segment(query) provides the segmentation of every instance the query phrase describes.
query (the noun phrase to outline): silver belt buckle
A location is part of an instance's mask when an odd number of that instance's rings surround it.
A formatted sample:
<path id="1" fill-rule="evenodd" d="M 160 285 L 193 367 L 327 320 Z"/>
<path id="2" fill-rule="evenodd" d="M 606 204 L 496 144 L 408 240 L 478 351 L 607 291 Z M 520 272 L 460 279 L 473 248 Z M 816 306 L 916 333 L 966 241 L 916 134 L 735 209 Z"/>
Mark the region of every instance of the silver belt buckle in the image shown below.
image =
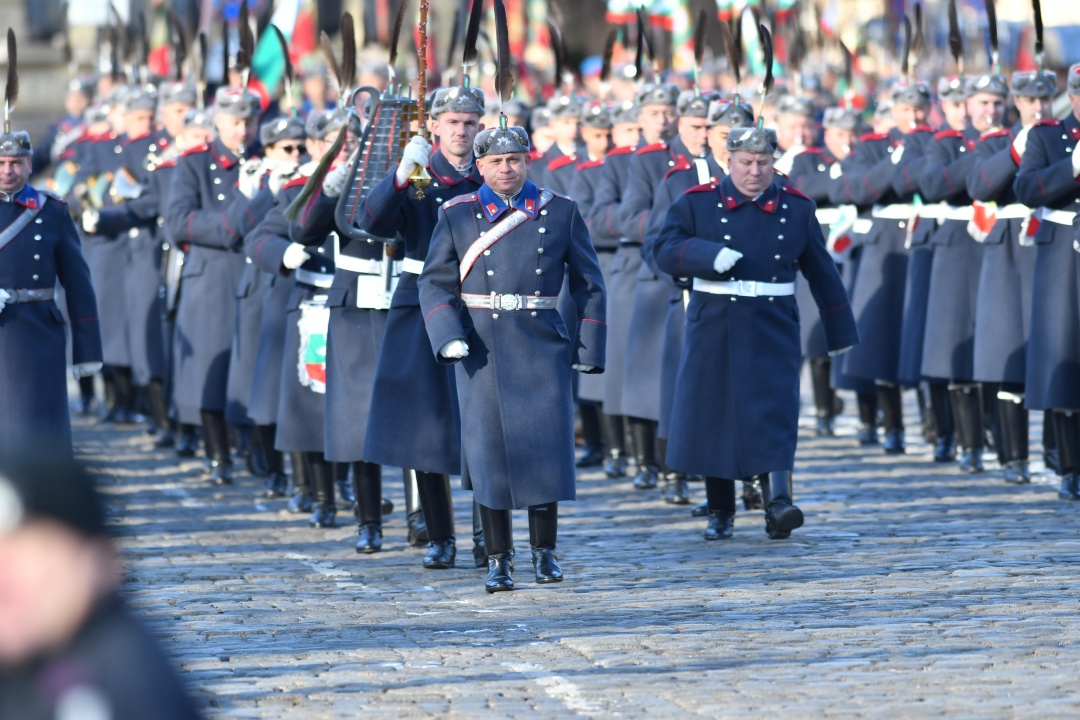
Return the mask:
<path id="1" fill-rule="evenodd" d="M 520 296 L 515 294 L 497 294 L 493 293 L 493 309 L 507 312 L 520 310 L 522 307 L 522 301 Z"/>
<path id="2" fill-rule="evenodd" d="M 739 295 L 746 297 L 758 297 L 758 281 L 748 281 L 738 280 L 738 287 Z"/>

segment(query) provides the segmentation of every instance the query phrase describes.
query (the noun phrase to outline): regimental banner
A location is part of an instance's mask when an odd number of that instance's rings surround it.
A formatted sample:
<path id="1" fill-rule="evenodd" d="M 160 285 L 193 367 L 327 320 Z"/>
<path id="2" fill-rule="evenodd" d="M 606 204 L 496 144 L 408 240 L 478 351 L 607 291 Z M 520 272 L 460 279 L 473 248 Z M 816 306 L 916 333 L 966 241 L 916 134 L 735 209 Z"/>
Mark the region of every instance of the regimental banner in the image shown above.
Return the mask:
<path id="1" fill-rule="evenodd" d="M 298 324 L 300 339 L 298 354 L 298 372 L 299 382 L 304 386 L 319 394 L 326 394 L 326 361 L 328 328 L 330 312 L 324 295 L 315 298 L 301 303 Z"/>

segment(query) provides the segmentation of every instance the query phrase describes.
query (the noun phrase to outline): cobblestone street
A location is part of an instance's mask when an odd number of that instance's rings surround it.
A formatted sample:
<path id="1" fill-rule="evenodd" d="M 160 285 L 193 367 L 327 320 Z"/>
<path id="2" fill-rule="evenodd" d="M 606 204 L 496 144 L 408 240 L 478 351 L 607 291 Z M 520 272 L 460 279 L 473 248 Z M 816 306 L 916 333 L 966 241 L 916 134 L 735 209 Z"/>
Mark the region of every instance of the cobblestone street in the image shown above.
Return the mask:
<path id="1" fill-rule="evenodd" d="M 1066 718 L 1080 710 L 1076 679 L 1080 660 L 1080 624 L 1076 593 L 1080 506 L 1057 500 L 1053 477 L 1041 472 L 1030 487 L 1009 487 L 995 471 L 964 477 L 952 466 L 933 465 L 909 406 L 908 455 L 897 460 L 855 445 L 853 419 L 842 419 L 837 438 L 816 440 L 804 424 L 794 489 L 808 522 L 787 541 L 767 540 L 761 511 L 739 513 L 731 542 L 704 542 L 704 520 L 661 502 L 659 491 L 634 491 L 628 479 L 608 480 L 596 471 L 580 475 L 578 503 L 563 505 L 559 548 L 567 581 L 551 587 L 532 584 L 525 513 L 516 515 L 518 591 L 486 595 L 483 571 L 471 568 L 471 496 L 456 491 L 459 569 L 427 572 L 420 567 L 422 551 L 406 546 L 400 472 L 388 469 L 383 484 L 396 509 L 385 521 L 384 551 L 367 557 L 354 553 L 352 513 L 341 510 L 337 530 L 310 530 L 305 518 L 284 513 L 284 501 L 253 500 L 263 481 L 241 474 L 233 487 L 214 489 L 200 477 L 201 461 L 176 462 L 174 454 L 152 450 L 149 435 L 79 420 L 75 428 L 77 452 L 100 473 L 130 567 L 125 592 L 178 663 L 209 716 L 281 718 L 381 717 L 747 717 L 762 718 L 903 717 Z M 1037 415 L 1033 414 L 1033 458 L 1039 458 Z M 705 496 L 699 483 L 693 486 L 695 503 Z"/>

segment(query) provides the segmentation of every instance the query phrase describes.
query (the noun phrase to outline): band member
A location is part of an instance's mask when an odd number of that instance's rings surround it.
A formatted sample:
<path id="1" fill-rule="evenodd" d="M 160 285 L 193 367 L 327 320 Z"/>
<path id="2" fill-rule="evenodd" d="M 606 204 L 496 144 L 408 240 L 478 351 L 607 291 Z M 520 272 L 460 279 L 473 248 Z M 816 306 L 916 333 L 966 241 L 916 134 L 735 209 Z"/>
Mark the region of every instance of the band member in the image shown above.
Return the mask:
<path id="1" fill-rule="evenodd" d="M 529 508 L 530 542 L 536 581 L 544 584 L 563 580 L 556 552 L 558 501 L 575 500 L 575 486 L 572 369 L 588 373 L 603 371 L 605 342 L 604 289 L 600 268 L 584 221 L 572 200 L 538 188 L 527 179 L 530 143 L 524 128 L 503 126 L 478 133 L 474 146 L 483 187 L 443 205 L 419 286 L 429 343 L 441 363 L 457 365 L 457 384 L 463 419 L 463 483 L 474 491 L 480 510 L 489 562 L 486 590 L 490 593 L 513 589 L 511 508 Z M 555 306 L 566 274 L 577 314 L 576 333 L 566 327 Z M 545 408 L 539 423 L 529 409 Z"/>

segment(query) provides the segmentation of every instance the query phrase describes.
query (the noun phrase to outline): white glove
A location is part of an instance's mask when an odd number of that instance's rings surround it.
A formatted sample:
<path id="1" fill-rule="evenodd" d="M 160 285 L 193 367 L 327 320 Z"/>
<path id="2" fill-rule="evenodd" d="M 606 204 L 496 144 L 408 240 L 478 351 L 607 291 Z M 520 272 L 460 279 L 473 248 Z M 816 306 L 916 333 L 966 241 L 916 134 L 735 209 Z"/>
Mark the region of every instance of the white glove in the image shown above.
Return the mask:
<path id="1" fill-rule="evenodd" d="M 587 373 L 595 370 L 597 368 L 593 365 L 576 363 L 572 365 L 573 369 L 580 372 Z"/>
<path id="2" fill-rule="evenodd" d="M 255 197 L 261 187 L 261 183 L 265 168 L 261 163 L 254 161 L 244 165 L 240 173 L 238 180 L 238 189 L 244 196 L 250 199 Z"/>
<path id="3" fill-rule="evenodd" d="M 904 153 L 905 146 L 902 143 L 899 147 L 895 148 L 891 155 L 891 162 L 895 165 L 899 164 Z"/>
<path id="4" fill-rule="evenodd" d="M 1080 177 L 1080 152 L 1076 152 L 1075 149 L 1072 153 L 1072 165 L 1073 173 L 1074 177 Z"/>
<path id="5" fill-rule="evenodd" d="M 849 346 L 836 350 L 827 352 L 829 356 L 832 357 L 838 356 L 846 353 L 851 350 L 854 346 Z"/>
<path id="6" fill-rule="evenodd" d="M 395 179 L 399 187 L 404 185 L 414 170 L 419 167 L 426 168 L 428 164 L 433 147 L 422 137 L 418 135 L 412 138 L 403 150 L 402 156 L 395 174 Z"/>
<path id="7" fill-rule="evenodd" d="M 285 268 L 289 270 L 294 270 L 302 266 L 312 256 L 306 251 L 305 246 L 298 243 L 291 243 L 286 249 L 283 256 L 282 263 Z"/>
<path id="8" fill-rule="evenodd" d="M 720 250 L 715 259 L 713 267 L 717 273 L 722 274 L 728 272 L 744 254 L 726 247 Z"/>
<path id="9" fill-rule="evenodd" d="M 1026 150 L 1026 145 L 1031 126 L 1024 126 L 1018 133 L 1012 144 L 1012 149 L 1017 156 L 1022 158 Z"/>
<path id="10" fill-rule="evenodd" d="M 272 193 L 276 196 L 284 185 L 297 176 L 298 165 L 290 162 L 286 162 L 277 166 L 269 173 L 268 180 L 268 185 Z"/>
<path id="11" fill-rule="evenodd" d="M 9 293 L 2 289 L 0 289 L 0 313 L 6 306 L 7 302 L 11 297 Z"/>
<path id="12" fill-rule="evenodd" d="M 448 342 L 439 350 L 439 355 L 448 359 L 460 359 L 469 356 L 469 349 L 467 344 L 464 340 L 456 339 Z"/>
<path id="13" fill-rule="evenodd" d="M 336 198 L 340 196 L 344 188 L 351 166 L 351 162 L 347 163 L 342 163 L 328 173 L 324 178 L 322 188 L 322 194 L 329 198 Z"/>
<path id="14" fill-rule="evenodd" d="M 100 217 L 100 212 L 92 208 L 88 208 L 82 211 L 81 224 L 84 231 L 89 234 L 94 234 L 96 232 Z"/>
<path id="15" fill-rule="evenodd" d="M 781 156 L 774 165 L 774 169 L 786 175 L 790 173 L 795 157 L 807 149 L 803 146 L 799 145 L 791 148 Z"/>
<path id="16" fill-rule="evenodd" d="M 77 380 L 81 378 L 93 375 L 99 372 L 103 368 L 103 363 L 98 361 L 78 363 L 72 367 L 72 373 L 75 379 Z"/>

